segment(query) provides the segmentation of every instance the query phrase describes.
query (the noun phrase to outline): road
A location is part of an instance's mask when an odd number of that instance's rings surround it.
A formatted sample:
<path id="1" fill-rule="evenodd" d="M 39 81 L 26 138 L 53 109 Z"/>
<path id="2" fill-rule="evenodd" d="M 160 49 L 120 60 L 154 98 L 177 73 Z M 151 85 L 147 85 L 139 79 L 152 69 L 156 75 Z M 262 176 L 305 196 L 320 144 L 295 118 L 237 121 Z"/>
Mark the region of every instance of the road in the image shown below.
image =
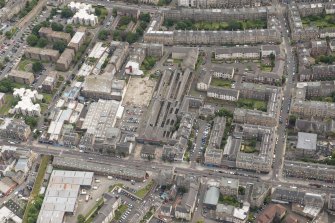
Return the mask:
<path id="1" fill-rule="evenodd" d="M 292 78 L 295 71 L 295 67 L 294 56 L 292 53 L 292 49 L 288 35 L 286 25 L 285 27 L 286 20 L 282 14 L 283 13 L 279 13 L 278 17 L 281 24 L 283 37 L 283 42 L 286 53 L 287 69 L 287 76 L 285 85 L 283 91 L 283 95 L 284 99 L 282 102 L 282 108 L 280 114 L 282 122 L 278 124 L 277 131 L 278 138 L 278 142 L 274 152 L 276 156 L 273 165 L 272 177 L 271 175 L 272 180 L 281 180 L 282 174 L 283 163 L 285 154 L 286 144 L 286 125 L 289 115 L 289 110 L 292 94 L 291 96 L 291 91 L 293 87 Z M 282 12 L 281 6 L 277 5 L 279 12 Z"/>
<path id="2" fill-rule="evenodd" d="M 239 179 L 242 185 L 248 182 L 260 182 L 267 183 L 273 186 L 286 186 L 288 187 L 293 186 L 297 187 L 301 189 L 311 190 L 316 192 L 320 192 L 335 193 L 335 188 L 322 187 L 318 189 L 309 187 L 308 182 L 295 180 L 291 180 L 285 179 L 285 181 L 280 181 L 276 179 L 261 179 L 256 177 L 252 177 L 243 174 L 239 175 L 235 173 L 226 173 L 216 170 L 212 168 L 203 167 L 200 169 L 189 168 L 189 166 L 182 167 L 178 167 L 172 166 L 175 164 L 155 162 L 140 160 L 121 159 L 121 158 L 110 157 L 98 154 L 92 154 L 82 153 L 76 150 L 71 149 L 57 148 L 46 145 L 35 146 L 24 145 L 18 144 L 20 145 L 14 145 L 18 147 L 18 150 L 31 150 L 39 154 L 41 154 L 72 158 L 78 159 L 82 162 L 91 162 L 111 165 L 124 166 L 131 168 L 147 171 L 153 172 L 159 170 L 169 170 L 174 169 L 175 172 L 179 173 L 190 174 L 204 178 L 208 178 L 221 179 L 222 177 L 235 178 Z M 323 182 L 321 183 L 327 186 L 332 186 L 334 185 Z M 151 168 L 155 165 L 155 169 Z M 4 141 L 3 144 L 7 144 Z"/>

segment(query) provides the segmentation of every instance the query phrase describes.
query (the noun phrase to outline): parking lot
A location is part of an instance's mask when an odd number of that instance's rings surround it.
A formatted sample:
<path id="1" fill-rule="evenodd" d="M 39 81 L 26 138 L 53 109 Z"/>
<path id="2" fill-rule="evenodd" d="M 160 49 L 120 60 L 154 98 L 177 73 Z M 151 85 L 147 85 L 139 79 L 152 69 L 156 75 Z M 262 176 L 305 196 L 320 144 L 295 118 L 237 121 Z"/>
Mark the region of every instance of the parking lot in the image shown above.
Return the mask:
<path id="1" fill-rule="evenodd" d="M 125 112 L 124 112 L 121 124 L 121 130 L 125 132 L 132 133 L 133 133 L 137 132 L 142 116 L 143 112 L 144 112 L 143 108 L 142 108 L 138 106 L 129 106 L 125 107 Z"/>

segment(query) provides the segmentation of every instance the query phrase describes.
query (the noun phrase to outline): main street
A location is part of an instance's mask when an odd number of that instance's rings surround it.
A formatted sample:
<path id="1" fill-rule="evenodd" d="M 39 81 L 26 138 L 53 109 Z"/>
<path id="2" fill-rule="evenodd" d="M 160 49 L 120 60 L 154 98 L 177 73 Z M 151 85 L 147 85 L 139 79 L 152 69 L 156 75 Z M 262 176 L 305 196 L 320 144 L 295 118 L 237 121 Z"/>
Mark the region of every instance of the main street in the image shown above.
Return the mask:
<path id="1" fill-rule="evenodd" d="M 282 13 L 281 7 L 278 3 L 277 8 L 280 7 L 278 15 L 280 23 L 281 23 L 283 39 L 283 43 L 286 55 L 287 75 L 286 82 L 283 89 L 283 96 L 284 100 L 282 102 L 282 108 L 280 114 L 280 121 L 278 125 L 277 130 L 278 142 L 275 149 L 275 153 L 276 157 L 273 163 L 272 180 L 282 180 L 282 171 L 285 153 L 286 145 L 286 125 L 288 120 L 290 103 L 291 103 L 291 90 L 293 86 L 292 81 L 293 74 L 295 69 L 294 56 L 292 53 L 292 49 L 288 35 L 286 23 L 286 19 L 284 17 Z"/>
<path id="2" fill-rule="evenodd" d="M 42 144 L 39 146 L 27 146 L 18 144 L 17 146 L 19 150 L 31 150 L 39 154 L 51 155 L 55 156 L 73 158 L 80 162 L 91 162 L 101 164 L 115 165 L 121 167 L 126 167 L 141 170 L 152 172 L 155 172 L 159 170 L 169 170 L 174 169 L 175 173 L 182 173 L 207 178 L 221 179 L 223 177 L 235 178 L 239 179 L 242 184 L 249 182 L 258 182 L 267 183 L 275 187 L 285 186 L 288 187 L 297 187 L 303 190 L 311 190 L 317 192 L 321 192 L 334 193 L 335 191 L 332 184 L 321 183 L 327 186 L 318 189 L 310 187 L 308 183 L 301 180 L 290 180 L 266 179 L 264 180 L 257 177 L 252 177 L 248 175 L 240 174 L 233 172 L 224 172 L 220 169 L 215 169 L 202 166 L 195 168 L 191 168 L 187 165 L 179 165 L 178 167 L 174 166 L 175 164 L 155 162 L 144 160 L 135 160 L 112 157 L 96 154 L 79 152 L 79 151 L 71 149 L 66 149 L 61 147 L 57 148 Z M 2 144 L 7 144 L 3 142 Z"/>

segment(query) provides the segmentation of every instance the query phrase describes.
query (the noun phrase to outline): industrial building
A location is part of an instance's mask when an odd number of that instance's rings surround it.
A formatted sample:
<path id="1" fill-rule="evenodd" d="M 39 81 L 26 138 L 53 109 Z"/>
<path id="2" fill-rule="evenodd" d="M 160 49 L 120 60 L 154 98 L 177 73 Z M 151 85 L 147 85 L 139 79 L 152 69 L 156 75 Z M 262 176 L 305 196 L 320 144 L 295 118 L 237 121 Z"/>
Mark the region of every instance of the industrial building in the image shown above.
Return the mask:
<path id="1" fill-rule="evenodd" d="M 81 187 L 91 187 L 94 173 L 92 172 L 66 171 L 60 170 L 53 170 L 49 182 L 40 211 L 38 216 L 37 223 L 63 223 L 65 214 L 74 214 L 75 210 L 77 206 L 77 199 Z"/>
<path id="2" fill-rule="evenodd" d="M 105 100 L 99 99 L 99 101 L 91 103 L 85 118 L 82 124 L 81 129 L 86 131 L 80 142 L 79 147 L 83 149 L 90 150 L 97 150 L 101 152 L 108 152 L 115 151 L 115 146 L 120 136 L 120 130 L 114 127 L 116 120 L 121 117 L 123 112 L 123 108 L 118 101 L 112 100 Z"/>

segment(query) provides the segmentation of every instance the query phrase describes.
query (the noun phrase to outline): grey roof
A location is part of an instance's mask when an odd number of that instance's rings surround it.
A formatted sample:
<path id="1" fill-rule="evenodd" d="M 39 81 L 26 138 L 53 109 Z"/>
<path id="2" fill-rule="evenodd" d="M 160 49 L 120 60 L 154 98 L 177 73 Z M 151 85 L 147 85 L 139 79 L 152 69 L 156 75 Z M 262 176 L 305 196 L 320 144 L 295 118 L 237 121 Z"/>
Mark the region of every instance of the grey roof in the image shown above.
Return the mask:
<path id="1" fill-rule="evenodd" d="M 209 85 L 211 80 L 211 74 L 207 71 L 203 69 L 202 69 L 199 75 L 199 79 L 198 83 L 203 83 Z"/>
<path id="2" fill-rule="evenodd" d="M 220 182 L 220 186 L 225 187 L 229 187 L 233 189 L 238 189 L 239 185 L 239 181 L 238 179 L 226 178 L 222 178 Z"/>
<path id="3" fill-rule="evenodd" d="M 219 188 L 215 187 L 210 187 L 206 192 L 205 194 L 203 203 L 208 205 L 212 205 L 216 206 L 218 203 L 219 198 L 220 194 Z"/>
<path id="4" fill-rule="evenodd" d="M 231 47 L 227 48 L 219 48 L 215 50 L 215 54 L 225 54 L 242 53 L 258 53 L 260 52 L 260 48 L 258 47 Z"/>
<path id="5" fill-rule="evenodd" d="M 115 207 L 115 203 L 119 201 L 122 198 L 118 197 L 115 197 L 110 197 L 109 198 L 104 204 L 98 212 L 98 215 L 94 218 L 92 222 L 95 223 L 101 223 L 105 221 L 107 216 L 109 216 L 110 213 L 113 212 L 113 211 Z"/>
<path id="6" fill-rule="evenodd" d="M 236 89 L 224 88 L 222 87 L 210 86 L 208 89 L 209 94 L 211 92 L 212 92 L 216 93 L 220 95 L 228 95 L 234 97 L 236 97 L 237 98 L 239 94 L 239 91 Z"/>
<path id="7" fill-rule="evenodd" d="M 297 148 L 299 149 L 312 150 L 316 150 L 317 136 L 317 134 L 301 132 L 298 132 L 298 139 Z"/>
<path id="8" fill-rule="evenodd" d="M 73 213 L 75 209 L 77 197 L 79 193 L 80 186 L 90 186 L 92 182 L 94 172 L 63 171 L 61 170 L 54 170 L 51 175 L 49 183 L 37 221 L 37 223 L 59 223 L 63 222 L 64 214 L 67 213 Z"/>

